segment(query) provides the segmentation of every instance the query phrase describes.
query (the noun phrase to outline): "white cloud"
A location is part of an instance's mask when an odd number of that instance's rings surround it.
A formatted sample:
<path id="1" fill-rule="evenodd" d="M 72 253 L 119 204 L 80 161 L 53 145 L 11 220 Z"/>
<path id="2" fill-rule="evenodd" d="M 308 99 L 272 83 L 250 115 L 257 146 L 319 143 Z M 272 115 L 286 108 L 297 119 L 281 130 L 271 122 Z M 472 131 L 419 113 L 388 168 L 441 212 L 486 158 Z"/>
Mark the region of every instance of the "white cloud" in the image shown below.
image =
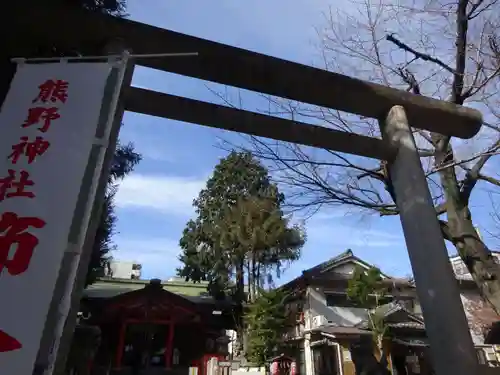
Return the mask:
<path id="1" fill-rule="evenodd" d="M 193 213 L 192 202 L 199 192 L 205 185 L 204 179 L 186 177 L 162 175 L 150 175 L 134 173 L 123 180 L 120 185 L 116 197 L 116 203 L 118 207 L 124 208 L 129 207 L 142 208 L 160 211 L 171 214 L 183 216 L 189 216 Z"/>
<path id="2" fill-rule="evenodd" d="M 363 247 L 384 248 L 399 247 L 404 246 L 404 237 L 401 229 L 388 226 L 388 229 L 380 229 L 370 228 L 369 222 L 365 222 L 361 219 L 354 220 L 354 216 L 346 216 L 348 217 L 331 219 L 320 217 L 319 218 L 313 217 L 307 224 L 307 230 L 308 238 L 312 241 L 333 247 L 350 248 L 354 249 Z"/>

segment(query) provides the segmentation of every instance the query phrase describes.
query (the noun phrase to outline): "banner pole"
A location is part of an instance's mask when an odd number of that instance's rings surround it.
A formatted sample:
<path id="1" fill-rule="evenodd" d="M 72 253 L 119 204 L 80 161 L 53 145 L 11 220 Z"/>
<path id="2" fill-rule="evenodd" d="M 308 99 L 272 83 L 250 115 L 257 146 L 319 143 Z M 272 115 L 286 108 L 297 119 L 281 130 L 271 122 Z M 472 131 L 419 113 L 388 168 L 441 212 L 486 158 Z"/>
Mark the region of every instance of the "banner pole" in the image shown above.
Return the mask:
<path id="1" fill-rule="evenodd" d="M 102 140 L 96 144 L 98 152 L 94 162 L 97 168 L 93 170 L 93 183 L 83 195 L 85 202 L 85 216 L 78 228 L 79 232 L 79 245 L 73 244 L 73 248 L 78 254 L 70 250 L 66 252 L 62 263 L 40 346 L 36 364 L 33 373 L 35 375 L 47 375 L 64 372 L 65 363 L 74 329 L 76 325 L 77 314 L 95 239 L 95 235 L 100 222 L 110 167 L 116 147 L 118 135 L 124 110 L 122 101 L 123 93 L 123 88 L 130 86 L 133 70 L 133 65 L 130 61 L 128 52 L 121 48 L 122 62 L 115 72 L 115 85 L 109 102 L 106 117 L 99 120 L 105 123 L 104 132 L 101 136 Z M 100 172 L 100 176 L 94 176 L 95 171 Z M 114 52 L 112 58 L 116 57 Z M 74 214 L 78 214 L 76 209 Z"/>
<path id="2" fill-rule="evenodd" d="M 82 186 L 82 190 L 86 190 L 83 206 L 83 220 L 81 220 L 76 243 L 68 243 L 68 247 L 66 251 L 70 260 L 66 263 L 69 269 L 59 271 L 68 273 L 68 277 L 62 295 L 54 328 L 54 340 L 49 354 L 48 363 L 48 367 L 45 371 L 45 375 L 51 375 L 54 369 L 55 361 L 65 323 L 71 308 L 71 297 L 80 262 L 87 230 L 97 189 L 107 147 L 112 124 L 116 109 L 128 61 L 128 53 L 125 51 L 120 59 L 114 90 L 112 94 L 110 104 L 107 110 L 108 114 L 102 138 L 96 138 L 97 155 L 97 159 L 94 165 L 90 166 L 93 170 L 92 180 L 90 182 L 90 186 Z M 75 210 L 76 220 L 80 220 L 81 213 Z"/>

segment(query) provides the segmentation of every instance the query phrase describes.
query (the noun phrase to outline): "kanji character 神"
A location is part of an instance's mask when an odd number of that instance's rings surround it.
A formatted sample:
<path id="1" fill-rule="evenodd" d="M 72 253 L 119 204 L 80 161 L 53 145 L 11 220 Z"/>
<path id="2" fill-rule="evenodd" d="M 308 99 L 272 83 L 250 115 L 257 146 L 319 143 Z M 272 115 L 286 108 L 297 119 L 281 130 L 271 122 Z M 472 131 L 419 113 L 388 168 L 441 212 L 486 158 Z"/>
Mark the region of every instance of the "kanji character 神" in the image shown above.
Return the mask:
<path id="1" fill-rule="evenodd" d="M 16 181 L 16 171 L 9 168 L 7 177 L 0 179 L 0 202 L 6 198 L 21 197 L 34 198 L 35 194 L 29 191 L 25 191 L 26 186 L 33 186 L 34 182 L 29 179 L 29 172 L 22 170 L 20 172 L 20 176 L 19 181 Z"/>
<path id="2" fill-rule="evenodd" d="M 29 108 L 27 117 L 25 121 L 22 126 L 23 128 L 31 126 L 37 124 L 43 120 L 43 126 L 38 129 L 44 133 L 48 130 L 51 124 L 51 121 L 58 119 L 62 116 L 58 113 L 58 108 L 54 107 L 49 108 L 41 107 L 32 107 L 34 108 Z"/>
<path id="3" fill-rule="evenodd" d="M 35 217 L 21 217 L 13 212 L 4 212 L 0 218 L 0 276 L 4 268 L 12 275 L 18 275 L 24 272 L 28 269 L 34 251 L 39 242 L 38 238 L 27 230 L 31 228 L 43 228 L 46 224 L 45 220 Z M 9 255 L 12 246 L 15 246 L 11 258 Z"/>
<path id="4" fill-rule="evenodd" d="M 55 80 L 49 79 L 39 86 L 39 94 L 33 101 L 33 103 L 40 101 L 45 103 L 49 100 L 53 102 L 61 101 L 59 102 L 65 103 L 68 96 L 67 91 L 69 85 L 67 81 L 61 80 Z"/>
<path id="5" fill-rule="evenodd" d="M 8 158 L 11 159 L 13 164 L 16 164 L 20 157 L 21 156 L 26 156 L 28 159 L 28 164 L 31 164 L 35 160 L 37 156 L 41 156 L 47 151 L 50 146 L 50 142 L 46 141 L 43 137 L 36 137 L 35 140 L 30 142 L 28 136 L 24 136 L 20 138 L 20 143 L 12 146 L 12 152 Z"/>

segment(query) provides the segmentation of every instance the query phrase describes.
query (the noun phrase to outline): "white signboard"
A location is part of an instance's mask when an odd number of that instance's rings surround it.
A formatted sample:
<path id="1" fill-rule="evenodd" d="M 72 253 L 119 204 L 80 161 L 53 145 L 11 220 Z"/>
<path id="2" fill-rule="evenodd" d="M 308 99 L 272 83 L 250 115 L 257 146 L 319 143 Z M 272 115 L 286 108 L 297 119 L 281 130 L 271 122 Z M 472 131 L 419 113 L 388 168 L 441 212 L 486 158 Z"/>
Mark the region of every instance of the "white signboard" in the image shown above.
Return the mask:
<path id="1" fill-rule="evenodd" d="M 82 180 L 97 129 L 106 82 L 113 66 L 107 63 L 56 63 L 19 65 L 8 94 L 0 112 L 0 342 L 0 375 L 31 375 L 62 258 L 67 246 L 68 236 Z"/>

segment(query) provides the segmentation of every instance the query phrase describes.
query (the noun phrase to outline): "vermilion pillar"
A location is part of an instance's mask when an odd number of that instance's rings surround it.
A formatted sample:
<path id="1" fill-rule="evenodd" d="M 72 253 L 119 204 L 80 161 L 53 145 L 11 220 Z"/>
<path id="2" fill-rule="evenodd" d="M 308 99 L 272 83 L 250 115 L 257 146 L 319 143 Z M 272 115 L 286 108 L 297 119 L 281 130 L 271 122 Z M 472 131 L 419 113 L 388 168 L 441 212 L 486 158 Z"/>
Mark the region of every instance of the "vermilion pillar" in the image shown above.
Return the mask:
<path id="1" fill-rule="evenodd" d="M 122 362 L 122 358 L 124 349 L 125 341 L 125 336 L 127 324 L 125 321 L 123 321 L 120 328 L 119 338 L 116 355 L 115 360 L 115 367 L 117 368 L 121 368 Z"/>
<path id="2" fill-rule="evenodd" d="M 166 341 L 166 346 L 164 356 L 165 354 L 165 368 L 170 369 L 172 366 L 173 343 L 174 335 L 175 323 L 172 321 L 168 323 L 168 329 Z"/>

